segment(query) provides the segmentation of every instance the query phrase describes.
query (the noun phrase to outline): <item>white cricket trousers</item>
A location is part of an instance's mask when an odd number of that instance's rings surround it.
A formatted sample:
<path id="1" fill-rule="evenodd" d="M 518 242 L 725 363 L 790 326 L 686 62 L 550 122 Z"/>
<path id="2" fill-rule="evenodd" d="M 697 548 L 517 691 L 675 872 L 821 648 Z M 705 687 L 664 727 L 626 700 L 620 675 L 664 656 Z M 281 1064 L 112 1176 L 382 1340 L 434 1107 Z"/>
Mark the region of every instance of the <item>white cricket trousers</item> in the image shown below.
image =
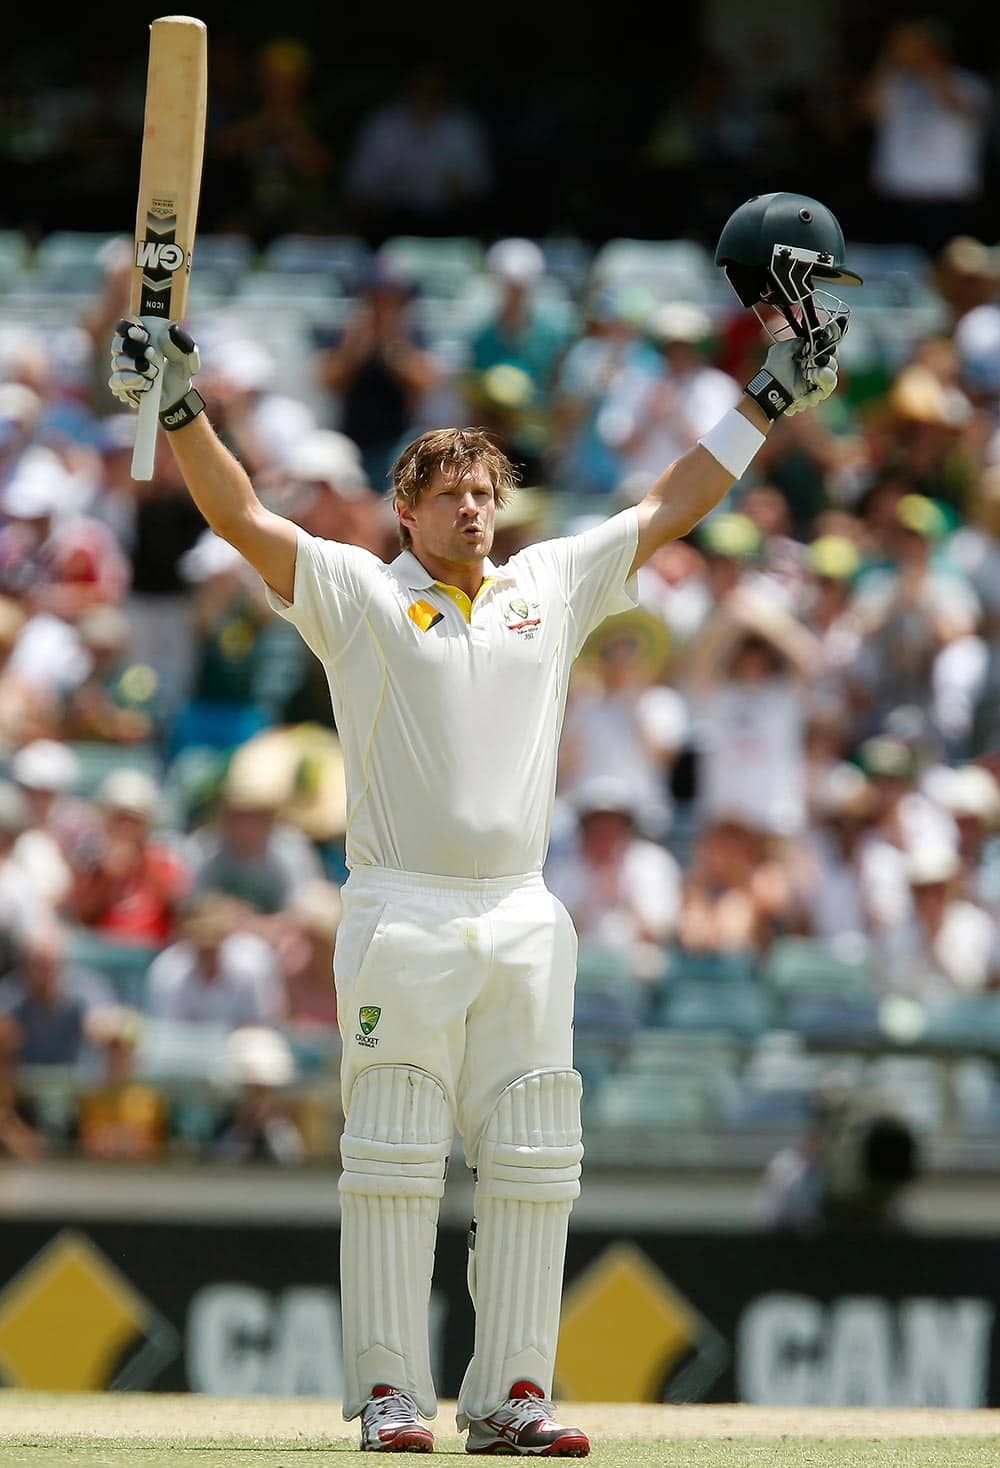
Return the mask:
<path id="1" fill-rule="evenodd" d="M 537 1068 L 572 1068 L 572 1024 L 578 939 L 567 911 L 537 873 L 477 881 L 367 867 L 352 870 L 342 890 L 342 915 L 333 959 L 342 1039 L 342 1102 L 346 1112 L 355 1078 L 369 1065 L 414 1065 L 441 1081 L 453 1109 L 469 1166 L 474 1166 L 480 1135 L 501 1092 L 514 1080 Z"/>

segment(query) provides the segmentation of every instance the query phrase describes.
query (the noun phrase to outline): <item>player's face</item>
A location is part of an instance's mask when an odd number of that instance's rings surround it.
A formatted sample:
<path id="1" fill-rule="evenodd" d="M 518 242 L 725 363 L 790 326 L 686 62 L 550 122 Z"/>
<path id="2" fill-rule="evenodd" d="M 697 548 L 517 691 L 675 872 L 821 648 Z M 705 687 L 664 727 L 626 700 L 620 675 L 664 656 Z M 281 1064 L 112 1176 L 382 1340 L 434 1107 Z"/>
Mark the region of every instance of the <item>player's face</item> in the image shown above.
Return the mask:
<path id="1" fill-rule="evenodd" d="M 494 539 L 496 506 L 493 484 L 485 469 L 474 465 L 461 476 L 437 473 L 413 508 L 402 507 L 400 513 L 412 537 L 414 550 L 418 557 L 469 565 L 480 561 L 489 554 Z"/>

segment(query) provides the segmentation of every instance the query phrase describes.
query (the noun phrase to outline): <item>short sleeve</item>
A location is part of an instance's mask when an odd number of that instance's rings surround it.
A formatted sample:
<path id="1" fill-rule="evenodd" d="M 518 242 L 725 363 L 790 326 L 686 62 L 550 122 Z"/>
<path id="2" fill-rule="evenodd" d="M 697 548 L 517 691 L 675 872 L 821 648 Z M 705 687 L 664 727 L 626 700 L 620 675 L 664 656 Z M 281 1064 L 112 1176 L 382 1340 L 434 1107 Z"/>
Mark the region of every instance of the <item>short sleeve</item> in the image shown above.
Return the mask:
<path id="1" fill-rule="evenodd" d="M 384 565 L 369 552 L 359 547 L 315 538 L 298 526 L 293 600 L 289 602 L 265 585 L 267 603 L 276 613 L 295 626 L 310 649 L 325 663 L 335 662 L 343 653 L 360 625 Z"/>
<path id="2" fill-rule="evenodd" d="M 590 633 L 609 615 L 638 606 L 637 580 L 629 574 L 638 546 L 638 516 L 633 506 L 576 535 L 538 543 L 518 555 L 531 562 L 536 572 L 541 569 L 553 578 L 572 616 L 575 628 L 575 653 L 579 652 Z"/>

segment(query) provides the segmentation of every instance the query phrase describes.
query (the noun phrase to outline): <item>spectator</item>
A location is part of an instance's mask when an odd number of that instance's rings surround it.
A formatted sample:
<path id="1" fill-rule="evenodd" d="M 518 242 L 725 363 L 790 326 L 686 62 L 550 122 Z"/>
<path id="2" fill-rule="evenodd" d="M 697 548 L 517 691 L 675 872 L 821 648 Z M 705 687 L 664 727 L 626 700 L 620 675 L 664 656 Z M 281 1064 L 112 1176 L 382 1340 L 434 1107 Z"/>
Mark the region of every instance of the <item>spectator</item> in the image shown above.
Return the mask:
<path id="1" fill-rule="evenodd" d="M 131 658 L 131 626 L 127 615 L 121 607 L 96 604 L 81 615 L 77 627 L 82 647 L 90 659 L 90 669 L 82 681 L 66 693 L 61 723 L 63 737 L 71 741 L 92 741 L 126 745 L 151 743 L 159 738 L 162 723 L 158 695 L 158 678 L 153 669 Z"/>
<path id="2" fill-rule="evenodd" d="M 963 576 L 935 562 L 933 551 L 947 533 L 947 522 L 939 506 L 923 495 L 906 494 L 897 500 L 886 547 L 893 559 L 888 568 L 874 570 L 858 579 L 851 601 L 851 619 L 857 632 L 857 655 L 851 671 L 852 683 L 864 703 L 865 733 L 878 732 L 893 709 L 902 705 L 918 707 L 930 716 L 934 716 L 932 675 L 937 658 L 952 641 L 976 632 L 980 616 L 979 600 Z"/>
<path id="3" fill-rule="evenodd" d="M 602 775 L 579 787 L 573 803 L 580 826 L 577 848 L 549 864 L 546 875 L 548 885 L 570 912 L 582 943 L 616 951 L 622 957 L 638 982 L 654 982 L 662 970 L 665 945 L 672 939 L 678 915 L 681 880 L 680 866 L 666 849 L 640 835 L 642 808 L 628 782 Z"/>
<path id="4" fill-rule="evenodd" d="M 0 754 L 9 757 L 14 750 L 43 738 L 53 738 L 59 731 L 59 703 L 56 687 L 29 676 L 26 671 L 17 669 L 17 648 L 27 623 L 27 613 L 17 598 L 0 595 Z"/>
<path id="5" fill-rule="evenodd" d="M 264 599 L 263 584 L 238 553 L 224 540 L 206 527 L 193 547 L 180 558 L 177 569 L 193 591 L 188 612 L 194 635 L 193 665 L 188 696 L 176 713 L 169 732 L 169 758 L 191 745 L 230 751 L 269 724 L 269 711 L 265 708 L 259 686 L 264 632 L 273 619 Z"/>
<path id="6" fill-rule="evenodd" d="M 335 1029 L 337 1024 L 337 1005 L 333 977 L 334 947 L 341 913 L 340 890 L 337 884 L 321 879 L 315 879 L 304 886 L 293 898 L 286 912 L 287 928 L 285 939 L 279 946 L 286 1000 L 286 1022 L 293 1026 Z"/>
<path id="7" fill-rule="evenodd" d="M 324 220 L 333 224 L 327 190 L 333 159 L 318 124 L 309 90 L 314 71 L 313 57 L 299 40 L 283 38 L 267 42 L 256 54 L 253 74 L 256 84 L 255 109 L 212 132 L 210 139 L 210 160 L 218 164 L 225 191 L 238 201 L 238 228 L 265 245 L 276 233 L 322 230 Z"/>
<path id="8" fill-rule="evenodd" d="M 860 95 L 863 112 L 874 128 L 871 164 L 871 186 L 881 206 L 880 239 L 911 241 L 934 253 L 954 234 L 977 234 L 984 191 L 985 148 L 993 98 L 990 85 L 981 77 L 958 66 L 946 21 L 909 18 L 891 24 L 881 54 Z"/>
<path id="9" fill-rule="evenodd" d="M 976 992 L 1000 986 L 1000 927 L 995 919 L 976 903 L 959 895 L 958 884 L 962 868 L 958 853 L 952 846 L 925 844 L 907 853 L 906 868 L 912 899 L 911 917 L 885 934 L 879 946 L 879 973 L 886 990 L 924 1000 L 937 1000 L 958 992 Z"/>
<path id="10" fill-rule="evenodd" d="M 308 837 L 278 815 L 292 793 L 286 766 L 275 767 L 266 755 L 259 760 L 253 748 L 243 759 L 236 758 L 230 765 L 221 794 L 221 808 L 215 817 L 191 835 L 186 850 L 193 872 L 196 892 L 216 891 L 237 899 L 254 915 L 279 915 L 308 881 L 323 876 L 322 862 Z"/>
<path id="11" fill-rule="evenodd" d="M 571 801 L 597 777 L 618 776 L 628 781 L 632 790 L 641 832 L 650 839 L 663 840 L 671 823 L 670 775 L 688 737 L 688 715 L 684 700 L 676 690 L 657 681 L 670 646 L 660 621 L 639 610 L 610 617 L 589 640 L 577 669 L 565 719 L 559 764 L 560 791 Z"/>
<path id="12" fill-rule="evenodd" d="M 363 290 L 336 343 L 319 351 L 317 362 L 318 381 L 331 396 L 342 431 L 359 447 L 368 481 L 379 492 L 387 488 L 391 464 L 402 443 L 418 421 L 423 399 L 441 379 L 444 370 L 413 324 L 410 309 L 416 286 L 382 254 L 375 258 Z"/>
<path id="13" fill-rule="evenodd" d="M 756 957 L 765 952 L 776 935 L 804 930 L 806 923 L 786 851 L 767 830 L 749 825 L 744 816 L 715 815 L 700 826 L 692 859 L 684 878 L 677 929 L 678 944 L 689 954 L 707 955 L 722 954 Z"/>
<path id="14" fill-rule="evenodd" d="M 996 919 L 1000 917 L 1000 782 L 984 764 L 966 764 L 956 768 L 942 766 L 925 780 L 925 790 L 954 821 L 957 831 L 957 849 L 961 866 L 958 882 L 959 893 L 989 910 Z"/>
<path id="15" fill-rule="evenodd" d="M 614 439 L 615 423 L 608 424 L 604 410 L 609 392 L 620 372 L 656 371 L 655 352 L 640 330 L 650 308 L 647 294 L 619 285 L 599 288 L 585 304 L 582 331 L 563 356 L 553 387 L 551 409 L 553 436 L 550 448 L 551 474 L 556 488 L 579 494 L 611 494 L 622 479 L 622 462 Z"/>
<path id="16" fill-rule="evenodd" d="M 80 760 L 70 748 L 52 739 L 39 739 L 21 748 L 12 757 L 9 769 L 11 780 L 23 796 L 27 809 L 27 822 L 15 841 L 11 856 L 12 863 L 24 876 L 39 902 L 52 909 L 58 909 L 68 898 L 73 886 L 73 873 L 69 858 L 73 846 L 88 823 L 85 803 L 72 796 L 81 776 Z"/>
<path id="17" fill-rule="evenodd" d="M 479 374 L 499 365 L 514 366 L 527 375 L 537 393 L 545 395 L 551 386 L 560 357 L 568 342 L 567 324 L 562 313 L 558 314 L 542 295 L 542 287 L 546 278 L 546 262 L 542 250 L 533 240 L 513 237 L 498 240 L 490 246 L 486 258 L 488 277 L 497 289 L 498 295 L 487 320 L 480 325 L 470 341 L 470 367 Z"/>
<path id="18" fill-rule="evenodd" d="M 229 1037 L 229 1058 L 239 1089 L 233 1115 L 225 1121 L 210 1150 L 215 1159 L 236 1163 L 260 1162 L 294 1166 L 306 1160 L 304 1140 L 290 1113 L 285 1093 L 295 1078 L 294 1058 L 286 1038 L 277 1030 L 252 1025 L 235 1030 Z"/>
<path id="19" fill-rule="evenodd" d="M 878 803 L 875 789 L 857 765 L 841 762 L 830 770 L 818 789 L 814 818 L 799 848 L 801 865 L 796 876 L 811 935 L 836 948 L 867 949 L 876 930 L 863 860 L 865 835 L 876 819 Z"/>
<path id="20" fill-rule="evenodd" d="M 490 194 L 493 182 L 486 131 L 476 115 L 450 97 L 447 77 L 435 64 L 423 64 L 410 74 L 402 94 L 371 112 L 363 119 L 345 166 L 343 190 L 348 216 L 363 233 L 380 240 L 395 234 L 444 235 L 471 233 L 475 214 L 481 222 L 483 204 Z"/>
<path id="21" fill-rule="evenodd" d="M 21 934 L 16 964 L 3 980 L 3 1008 L 18 1030 L 18 1057 L 22 1065 L 43 1065 L 76 1066 L 85 1051 L 87 1012 L 97 1003 L 111 999 L 107 985 L 70 970 L 66 932 L 59 922 L 49 920 Z"/>
<path id="22" fill-rule="evenodd" d="M 36 1108 L 21 1086 L 18 1071 L 20 1033 L 15 1021 L 4 1015 L 0 1020 L 0 1156 L 16 1161 L 34 1162 L 44 1155 L 48 1147 L 48 1140 L 37 1125 Z"/>
<path id="23" fill-rule="evenodd" d="M 315 410 L 297 395 L 281 390 L 277 383 L 278 369 L 274 353 L 257 337 L 239 335 L 222 318 L 215 330 L 206 321 L 201 344 L 203 363 L 200 375 L 213 404 L 213 420 L 222 439 L 256 481 L 265 479 L 304 436 L 317 427 Z"/>
<path id="24" fill-rule="evenodd" d="M 154 958 L 147 975 L 149 1010 L 153 1018 L 191 1024 L 212 1024 L 234 1029 L 247 1025 L 278 1023 L 283 1018 L 285 1006 L 277 960 L 271 946 L 260 936 L 244 929 L 242 905 L 215 891 L 206 890 L 196 895 L 184 909 L 177 930 L 177 939 Z"/>
<path id="25" fill-rule="evenodd" d="M 363 465 L 360 449 L 347 435 L 331 429 L 315 429 L 298 440 L 283 459 L 278 484 L 285 512 L 312 535 L 360 546 L 380 556 L 385 549 L 390 518 L 385 512 L 385 499 L 372 489 Z"/>
<path id="26" fill-rule="evenodd" d="M 22 791 L 10 780 L 0 778 L 0 973 L 6 972 L 14 963 L 16 956 L 16 937 L 20 928 L 29 929 L 50 915 L 50 910 L 40 898 L 24 868 L 18 865 L 13 855 L 15 843 L 26 828 L 30 819 L 29 805 Z"/>
<path id="27" fill-rule="evenodd" d="M 704 818 L 741 814 L 754 828 L 788 836 L 802 831 L 805 822 L 805 732 L 808 683 L 822 667 L 821 649 L 814 636 L 773 598 L 755 588 L 740 585 L 725 597 L 716 616 L 692 649 L 688 665 L 689 682 L 685 684 L 696 720 L 695 741 L 698 752 L 697 801 Z"/>
<path id="28" fill-rule="evenodd" d="M 137 1062 L 143 1015 L 118 1005 L 94 1010 L 87 1019 L 88 1038 L 96 1053 L 99 1076 L 81 1089 L 77 1103 L 75 1142 L 83 1156 L 102 1160 L 151 1161 L 164 1156 L 170 1128 L 170 1107 L 167 1095 L 137 1075 Z"/>
<path id="29" fill-rule="evenodd" d="M 669 465 L 694 446 L 700 436 L 739 400 L 741 390 L 735 380 L 708 361 L 708 348 L 712 333 L 712 320 L 702 309 L 685 302 L 674 302 L 655 308 L 644 327 L 659 356 L 637 365 L 637 370 L 621 372 L 611 385 L 604 406 L 607 440 L 620 456 L 622 476 L 629 486 L 629 498 L 639 500 Z"/>
<path id="30" fill-rule="evenodd" d="M 67 905 L 76 921 L 112 939 L 139 945 L 160 946 L 171 938 L 179 905 L 190 887 L 191 875 L 177 852 L 155 836 L 155 827 L 161 807 L 161 793 L 155 781 L 143 771 L 123 766 L 106 775 L 98 788 L 94 800 L 101 817 L 95 830 L 81 841 L 74 855 L 74 881 Z"/>

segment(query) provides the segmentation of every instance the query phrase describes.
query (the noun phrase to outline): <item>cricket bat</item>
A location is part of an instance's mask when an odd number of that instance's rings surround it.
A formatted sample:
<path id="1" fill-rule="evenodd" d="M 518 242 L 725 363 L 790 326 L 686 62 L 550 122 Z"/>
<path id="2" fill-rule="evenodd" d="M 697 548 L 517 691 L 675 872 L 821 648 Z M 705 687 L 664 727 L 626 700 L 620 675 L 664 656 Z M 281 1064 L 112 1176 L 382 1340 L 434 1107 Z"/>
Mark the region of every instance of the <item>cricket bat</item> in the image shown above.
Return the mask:
<path id="1" fill-rule="evenodd" d="M 130 306 L 131 314 L 140 318 L 154 338 L 159 322 L 181 320 L 186 311 L 203 161 L 207 99 L 207 30 L 203 21 L 187 16 L 166 16 L 151 23 Z M 132 479 L 143 481 L 152 479 L 163 373 L 162 359 L 157 380 L 141 398 L 131 468 Z"/>

